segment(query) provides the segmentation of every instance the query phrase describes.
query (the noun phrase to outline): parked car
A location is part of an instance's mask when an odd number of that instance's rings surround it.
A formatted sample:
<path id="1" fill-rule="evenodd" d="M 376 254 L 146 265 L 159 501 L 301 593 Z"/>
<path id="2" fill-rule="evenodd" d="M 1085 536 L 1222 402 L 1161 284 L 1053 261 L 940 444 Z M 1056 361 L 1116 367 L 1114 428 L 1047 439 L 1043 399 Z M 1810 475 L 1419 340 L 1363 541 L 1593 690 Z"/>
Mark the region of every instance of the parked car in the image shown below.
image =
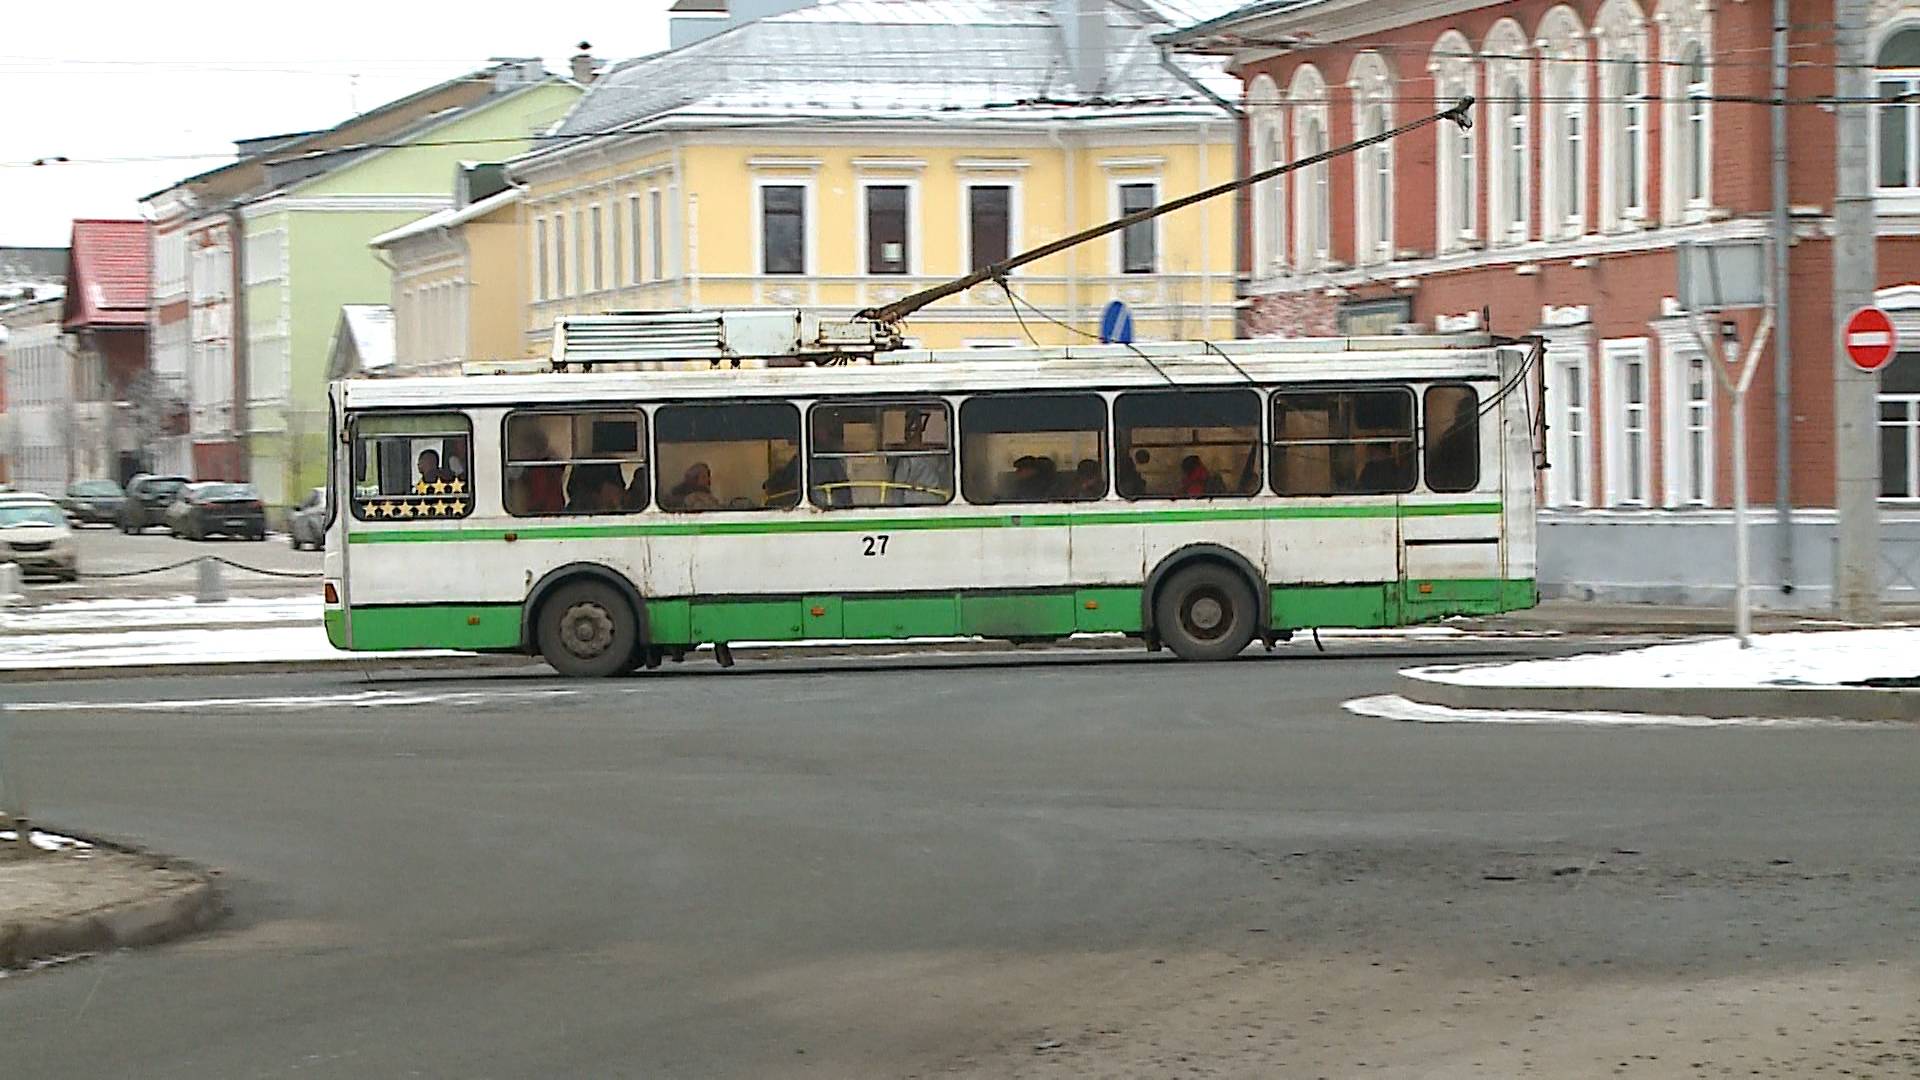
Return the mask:
<path id="1" fill-rule="evenodd" d="M 118 519 L 118 525 L 125 534 L 136 534 L 151 526 L 166 524 L 166 512 L 182 488 L 191 482 L 188 477 L 176 475 L 139 474 L 129 480 Z"/>
<path id="2" fill-rule="evenodd" d="M 70 484 L 65 494 L 57 501 L 77 524 L 103 524 L 111 526 L 118 524 L 125 494 L 119 484 L 112 480 L 87 480 Z"/>
<path id="3" fill-rule="evenodd" d="M 314 487 L 289 517 L 289 540 L 294 551 L 309 547 L 320 551 L 324 546 L 324 536 L 327 518 L 327 496 L 325 487 Z"/>
<path id="4" fill-rule="evenodd" d="M 42 495 L 0 494 L 0 561 L 10 561 L 20 566 L 23 574 L 42 573 L 67 581 L 77 580 L 79 572 L 76 545 L 64 511 L 53 499 Z"/>
<path id="5" fill-rule="evenodd" d="M 180 489 L 179 496 L 166 511 L 166 523 L 176 536 L 186 539 L 203 540 L 213 535 L 222 535 L 258 541 L 264 539 L 267 531 L 263 504 L 252 485 L 215 481 L 189 484 Z"/>

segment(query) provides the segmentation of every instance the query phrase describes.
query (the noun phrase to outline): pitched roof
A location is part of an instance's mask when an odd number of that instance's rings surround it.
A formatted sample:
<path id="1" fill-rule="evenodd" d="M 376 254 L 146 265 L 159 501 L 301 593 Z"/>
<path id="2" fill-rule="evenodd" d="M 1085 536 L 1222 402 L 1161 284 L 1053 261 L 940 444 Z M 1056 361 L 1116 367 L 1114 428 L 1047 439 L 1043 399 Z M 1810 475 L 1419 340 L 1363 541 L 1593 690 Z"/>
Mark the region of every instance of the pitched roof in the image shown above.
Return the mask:
<path id="1" fill-rule="evenodd" d="M 368 247 L 383 248 L 403 240 L 428 233 L 441 228 L 452 228 L 489 214 L 522 198 L 523 189 L 514 187 L 463 207 L 449 207 L 374 237 L 368 241 Z"/>
<path id="2" fill-rule="evenodd" d="M 573 136 L 636 127 L 670 115 L 807 118 L 1047 120 L 1128 115 L 1124 110 L 1224 117 L 1217 107 L 1165 69 L 1151 35 L 1169 26 L 1158 0 L 1109 4 L 1106 76 L 1096 96 L 1077 89 L 1062 29 L 1045 5 L 1031 0 L 825 0 L 811 6 L 752 21 L 674 51 L 628 61 L 600 76 L 557 133 Z M 1224 96 L 1237 95 L 1239 86 L 1215 62 L 1185 58 L 1180 63 Z"/>
<path id="3" fill-rule="evenodd" d="M 62 323 L 69 329 L 82 326 L 146 326 L 149 301 L 150 255 L 147 223 L 139 220 L 80 219 L 73 222 L 70 265 L 66 282 L 66 304 Z"/>
<path id="4" fill-rule="evenodd" d="M 341 306 L 341 319 L 336 329 L 329 365 L 329 379 L 381 374 L 393 366 L 396 356 L 396 339 L 392 309 L 389 305 L 345 304 Z"/>
<path id="5" fill-rule="evenodd" d="M 1181 5 L 1191 9 L 1196 18 L 1188 26 L 1158 35 L 1157 41 L 1198 51 L 1231 48 L 1233 35 L 1260 21 L 1319 6 L 1326 0 L 1258 0 L 1242 4 L 1220 3 L 1215 0 L 1196 0 Z M 1153 0 L 1162 4 L 1166 0 Z"/>

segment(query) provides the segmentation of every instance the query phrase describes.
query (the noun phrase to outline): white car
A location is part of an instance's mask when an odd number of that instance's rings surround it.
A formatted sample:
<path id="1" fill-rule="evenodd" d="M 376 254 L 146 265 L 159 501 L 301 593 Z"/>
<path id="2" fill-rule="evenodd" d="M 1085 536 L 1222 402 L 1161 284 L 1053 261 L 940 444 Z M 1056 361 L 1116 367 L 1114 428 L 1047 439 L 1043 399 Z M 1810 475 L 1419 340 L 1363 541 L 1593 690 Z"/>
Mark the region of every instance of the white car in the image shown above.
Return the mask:
<path id="1" fill-rule="evenodd" d="M 37 573 L 48 574 L 60 580 L 73 581 L 78 579 L 78 557 L 72 532 L 64 510 L 50 498 L 42 495 L 16 494 L 0 494 L 0 561 L 18 564 L 24 575 Z"/>

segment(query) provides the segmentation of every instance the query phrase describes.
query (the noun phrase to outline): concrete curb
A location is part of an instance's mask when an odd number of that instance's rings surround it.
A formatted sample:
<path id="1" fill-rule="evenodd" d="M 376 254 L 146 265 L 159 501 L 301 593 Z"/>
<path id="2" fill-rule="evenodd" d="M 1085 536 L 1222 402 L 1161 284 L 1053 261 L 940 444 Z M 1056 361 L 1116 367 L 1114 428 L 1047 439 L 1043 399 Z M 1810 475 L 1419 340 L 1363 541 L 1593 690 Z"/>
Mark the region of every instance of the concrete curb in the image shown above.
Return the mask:
<path id="1" fill-rule="evenodd" d="M 0 670 L 0 684 L 153 677 L 290 674 L 338 671 L 350 674 L 371 665 L 383 671 L 432 671 L 477 668 L 510 668 L 539 664 L 537 657 L 481 654 L 436 657 L 382 658 L 366 657 L 357 659 L 347 653 L 338 659 L 277 661 L 234 661 L 178 664 L 82 665 Z"/>
<path id="2" fill-rule="evenodd" d="M 59 919 L 47 918 L 0 923 L 0 970 L 26 968 L 39 961 L 80 954 L 149 946 L 175 939 L 210 927 L 227 912 L 213 873 L 187 861 L 154 855 L 124 844 L 75 835 L 102 851 L 131 855 L 155 868 L 187 873 L 197 879 L 189 885 Z"/>
<path id="3" fill-rule="evenodd" d="M 1920 722 L 1920 690 L 1837 687 L 1642 688 L 1477 686 L 1444 681 L 1430 676 L 1483 665 L 1451 665 L 1409 669 L 1399 673 L 1396 685 L 1401 696 L 1417 703 L 1459 709 L 1570 712 L 1607 712 L 1723 718 L 1801 719 L 1822 718 L 1874 722 Z"/>

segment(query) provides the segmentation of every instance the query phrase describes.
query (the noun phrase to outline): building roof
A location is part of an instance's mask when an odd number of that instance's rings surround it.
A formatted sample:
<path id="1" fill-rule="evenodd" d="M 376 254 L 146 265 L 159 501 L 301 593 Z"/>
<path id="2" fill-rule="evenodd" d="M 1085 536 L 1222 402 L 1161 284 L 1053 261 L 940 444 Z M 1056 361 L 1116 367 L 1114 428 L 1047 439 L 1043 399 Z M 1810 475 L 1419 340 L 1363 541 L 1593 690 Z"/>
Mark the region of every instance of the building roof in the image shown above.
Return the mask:
<path id="1" fill-rule="evenodd" d="M 149 301 L 150 255 L 147 223 L 139 220 L 80 219 L 73 222 L 70 265 L 66 285 L 66 308 L 63 321 L 69 329 L 82 326 L 143 327 L 147 324 Z"/>
<path id="2" fill-rule="evenodd" d="M 389 305 L 347 304 L 341 306 L 341 318 L 335 334 L 329 365 L 329 378 L 344 378 L 359 375 L 377 375 L 385 373 L 393 367 L 396 357 L 396 339 L 392 309 Z"/>
<path id="3" fill-rule="evenodd" d="M 680 14 L 690 13 L 709 14 L 725 14 L 728 10 L 727 0 L 677 0 L 669 9 L 669 13 Z"/>
<path id="4" fill-rule="evenodd" d="M 367 242 L 370 247 L 383 248 L 403 240 L 428 233 L 441 228 L 452 228 L 489 214 L 520 199 L 523 189 L 510 188 L 464 207 L 444 209 L 375 237 Z"/>
<path id="5" fill-rule="evenodd" d="M 1212 0 L 1201 0 L 1184 6 L 1196 9 L 1194 13 L 1200 17 L 1189 25 L 1160 34 L 1157 41 L 1189 50 L 1230 49 L 1235 46 L 1235 34 L 1271 18 L 1287 15 L 1326 4 L 1330 0 L 1256 0 L 1252 3 L 1218 5 L 1220 9 L 1209 12 L 1203 9 L 1215 6 Z"/>
<path id="6" fill-rule="evenodd" d="M 1225 119 L 1218 107 L 1165 69 L 1151 35 L 1171 26 L 1158 5 L 1166 0 L 1118 0 L 1109 4 L 1106 76 L 1094 94 L 1077 88 L 1063 30 L 1042 0 L 825 0 L 811 6 L 752 21 L 674 51 L 624 62 L 602 75 L 558 130 L 559 135 L 582 135 L 637 128 L 676 114 L 719 118 L 950 119 L 1048 120 L 1161 112 Z M 1224 96 L 1237 95 L 1238 87 L 1216 62 L 1184 58 L 1179 63 Z"/>

